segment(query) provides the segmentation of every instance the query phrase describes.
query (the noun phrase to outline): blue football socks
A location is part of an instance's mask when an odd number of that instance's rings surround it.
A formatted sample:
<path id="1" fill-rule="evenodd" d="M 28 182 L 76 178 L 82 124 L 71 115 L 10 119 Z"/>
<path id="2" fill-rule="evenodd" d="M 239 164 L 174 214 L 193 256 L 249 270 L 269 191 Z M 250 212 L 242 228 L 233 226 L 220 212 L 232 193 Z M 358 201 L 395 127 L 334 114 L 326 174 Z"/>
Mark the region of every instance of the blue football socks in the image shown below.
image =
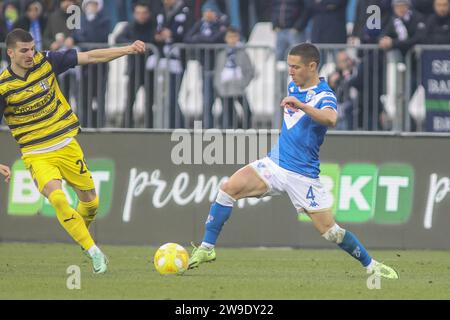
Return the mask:
<path id="1" fill-rule="evenodd" d="M 205 226 L 205 233 L 204 238 L 202 242 L 213 246 L 215 245 L 222 228 L 225 223 L 229 218 L 231 214 L 233 207 L 228 206 L 224 206 L 216 202 L 212 204 Z"/>
<path id="2" fill-rule="evenodd" d="M 354 234 L 347 230 L 346 231 L 343 240 L 339 245 L 339 247 L 347 252 L 356 259 L 359 260 L 364 267 L 368 266 L 372 260 L 371 256 L 369 254 L 365 248 L 360 242 Z"/>

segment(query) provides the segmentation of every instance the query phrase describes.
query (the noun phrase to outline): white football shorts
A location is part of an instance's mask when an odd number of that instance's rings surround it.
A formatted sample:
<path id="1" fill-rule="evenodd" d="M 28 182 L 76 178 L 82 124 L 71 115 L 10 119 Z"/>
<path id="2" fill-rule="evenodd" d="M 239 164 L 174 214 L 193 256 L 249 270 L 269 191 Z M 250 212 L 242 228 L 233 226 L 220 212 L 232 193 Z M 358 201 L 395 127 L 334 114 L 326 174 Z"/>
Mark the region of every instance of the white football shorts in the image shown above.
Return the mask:
<path id="1" fill-rule="evenodd" d="M 298 213 L 308 213 L 312 214 L 327 211 L 331 209 L 333 200 L 331 195 L 323 186 L 319 179 L 313 179 L 285 169 L 279 166 L 269 158 L 265 157 L 250 164 L 250 165 L 268 186 L 268 191 L 261 197 L 279 195 L 286 191 Z"/>

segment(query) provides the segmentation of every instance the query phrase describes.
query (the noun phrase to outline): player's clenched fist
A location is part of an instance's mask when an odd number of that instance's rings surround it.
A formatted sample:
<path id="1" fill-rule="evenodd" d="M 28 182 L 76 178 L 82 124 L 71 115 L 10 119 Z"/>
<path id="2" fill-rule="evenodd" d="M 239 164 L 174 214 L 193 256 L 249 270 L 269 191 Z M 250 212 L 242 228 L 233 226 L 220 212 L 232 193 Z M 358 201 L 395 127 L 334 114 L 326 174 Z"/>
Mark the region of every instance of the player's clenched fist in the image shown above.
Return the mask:
<path id="1" fill-rule="evenodd" d="M 11 173 L 10 170 L 11 169 L 7 166 L 0 164 L 0 174 L 4 176 L 5 178 L 5 182 L 9 182 Z"/>
<path id="2" fill-rule="evenodd" d="M 145 53 L 145 43 L 141 41 L 137 40 L 139 41 L 135 41 L 132 45 L 129 46 L 129 54 L 141 54 Z"/>

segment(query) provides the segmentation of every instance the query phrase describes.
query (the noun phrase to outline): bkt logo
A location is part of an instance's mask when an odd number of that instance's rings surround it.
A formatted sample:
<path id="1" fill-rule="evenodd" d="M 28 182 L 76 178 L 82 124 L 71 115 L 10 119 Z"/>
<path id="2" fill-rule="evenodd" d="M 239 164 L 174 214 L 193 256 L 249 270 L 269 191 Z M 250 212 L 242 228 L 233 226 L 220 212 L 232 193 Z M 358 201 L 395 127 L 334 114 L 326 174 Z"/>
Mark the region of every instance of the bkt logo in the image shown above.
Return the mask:
<path id="1" fill-rule="evenodd" d="M 413 197 L 414 175 L 414 170 L 410 165 L 404 164 L 384 164 L 378 167 L 372 164 L 348 163 L 341 168 L 338 164 L 325 163 L 321 165 L 321 172 L 320 179 L 325 188 L 330 191 L 333 197 L 333 210 L 337 221 L 344 222 L 355 222 L 360 223 L 369 221 L 373 219 L 376 223 L 385 224 L 398 224 L 407 222 L 411 214 Z M 310 219 L 301 215 L 299 220 L 306 221 Z"/>
<path id="2" fill-rule="evenodd" d="M 12 174 L 9 191 L 8 214 L 16 216 L 32 216 L 40 213 L 44 216 L 52 217 L 55 216 L 55 211 L 46 198 L 40 194 L 22 160 L 17 160 L 12 167 Z M 89 160 L 89 166 L 100 202 L 97 218 L 102 218 L 110 211 L 113 192 L 113 187 L 115 176 L 115 165 L 113 161 L 107 160 Z M 63 180 L 63 189 L 71 206 L 76 208 L 78 201 L 75 191 L 67 185 Z"/>

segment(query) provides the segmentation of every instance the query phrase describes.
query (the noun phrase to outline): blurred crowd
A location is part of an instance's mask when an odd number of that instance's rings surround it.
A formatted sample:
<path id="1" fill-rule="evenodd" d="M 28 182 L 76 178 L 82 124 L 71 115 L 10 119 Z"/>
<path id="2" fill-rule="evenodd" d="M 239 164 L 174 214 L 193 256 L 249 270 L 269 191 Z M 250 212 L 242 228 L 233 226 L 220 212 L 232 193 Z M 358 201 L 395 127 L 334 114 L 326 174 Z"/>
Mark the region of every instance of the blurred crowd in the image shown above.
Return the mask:
<path id="1" fill-rule="evenodd" d="M 208 18 L 204 16 L 204 5 L 216 12 L 219 20 L 239 30 L 244 40 L 248 38 L 254 25 L 258 22 L 271 21 L 277 34 L 277 49 L 279 60 L 283 60 L 285 52 L 292 44 L 307 41 L 315 43 L 378 43 L 382 49 L 399 48 L 404 52 L 412 45 L 417 43 L 446 44 L 450 42 L 448 1 L 442 0 L 269 0 L 258 0 L 0 0 L 0 42 L 4 41 L 6 34 L 14 28 L 19 27 L 31 31 L 35 37 L 38 47 L 42 49 L 56 49 L 64 43 L 61 33 L 66 38 L 72 36 L 74 41 L 87 41 L 106 42 L 107 36 L 119 21 L 139 22 L 134 11 L 136 4 L 145 5 L 149 11 L 148 23 L 156 41 L 167 38 L 167 32 L 162 32 L 156 27 L 161 25 L 160 15 L 176 16 L 180 12 L 185 13 L 184 30 L 183 34 L 178 34 L 174 40 L 181 42 L 189 40 L 188 32 L 196 23 Z M 79 5 L 83 10 L 83 22 L 80 30 L 73 32 L 67 28 L 66 21 L 68 16 L 67 9 L 70 5 Z M 381 9 L 381 23 L 379 27 L 370 28 L 367 23 L 368 15 L 367 8 L 374 5 Z M 219 35 L 210 36 L 209 42 L 224 42 L 224 32 Z"/>
<path id="2" fill-rule="evenodd" d="M 351 44 L 376 44 L 380 50 L 387 51 L 397 49 L 404 57 L 410 48 L 417 44 L 450 44 L 450 0 L 124 0 L 0 0 L 0 42 L 3 42 L 7 33 L 17 27 L 27 30 L 33 35 L 38 50 L 57 50 L 76 47 L 80 50 L 88 50 L 80 44 L 98 43 L 107 44 L 109 36 L 118 22 L 127 21 L 128 25 L 114 38 L 114 43 L 126 43 L 138 40 L 153 44 L 159 49 L 159 56 L 167 58 L 170 77 L 168 85 L 173 100 L 169 104 L 173 109 L 169 127 L 180 127 L 184 122 L 177 100 L 177 79 L 185 70 L 182 53 L 170 50 L 173 43 L 202 44 L 227 44 L 227 49 L 220 53 L 200 61 L 203 70 L 204 122 L 207 127 L 213 126 L 212 105 L 216 96 L 221 97 L 223 109 L 219 127 L 227 128 L 235 126 L 247 127 L 251 125 L 252 112 L 245 95 L 245 89 L 254 74 L 251 61 L 242 48 L 248 39 L 255 24 L 259 22 L 271 22 L 276 36 L 276 60 L 284 61 L 289 48 L 299 42 Z M 362 63 L 343 50 L 334 56 L 336 68 L 328 77 L 330 85 L 336 91 L 341 104 L 342 128 L 351 130 L 361 126 L 361 119 L 357 120 L 351 117 L 353 103 L 351 88 L 361 90 Z M 139 87 L 146 85 L 146 104 L 153 104 L 153 86 L 145 78 L 153 79 L 155 69 L 149 60 L 130 57 L 128 63 L 129 76 L 127 106 L 133 106 Z M 94 98 L 99 105 L 104 104 L 105 84 L 94 79 L 91 83 L 98 84 L 99 88 L 83 88 L 84 92 L 96 92 L 98 96 L 81 95 L 86 101 L 80 104 L 87 107 Z M 82 8 L 81 27 L 71 31 L 67 23 L 70 14 L 66 10 L 72 5 Z M 238 123 L 231 123 L 235 115 L 233 106 L 236 101 L 243 106 L 244 118 Z M 132 127 L 133 107 L 128 107 L 123 119 L 123 126 Z M 102 77 L 108 73 L 108 66 L 98 66 L 96 70 L 89 69 L 93 77 Z M 369 17 L 374 4 L 380 9 L 380 22 Z M 375 59 L 384 59 L 379 55 L 370 57 L 365 63 L 373 64 Z M 152 112 L 148 112 L 146 123 L 153 124 Z M 85 126 L 88 119 L 79 119 Z M 88 86 L 86 80 L 79 85 Z M 383 84 L 375 83 L 375 87 Z M 378 111 L 380 118 L 382 110 Z M 382 64 L 382 60 L 376 62 Z"/>

